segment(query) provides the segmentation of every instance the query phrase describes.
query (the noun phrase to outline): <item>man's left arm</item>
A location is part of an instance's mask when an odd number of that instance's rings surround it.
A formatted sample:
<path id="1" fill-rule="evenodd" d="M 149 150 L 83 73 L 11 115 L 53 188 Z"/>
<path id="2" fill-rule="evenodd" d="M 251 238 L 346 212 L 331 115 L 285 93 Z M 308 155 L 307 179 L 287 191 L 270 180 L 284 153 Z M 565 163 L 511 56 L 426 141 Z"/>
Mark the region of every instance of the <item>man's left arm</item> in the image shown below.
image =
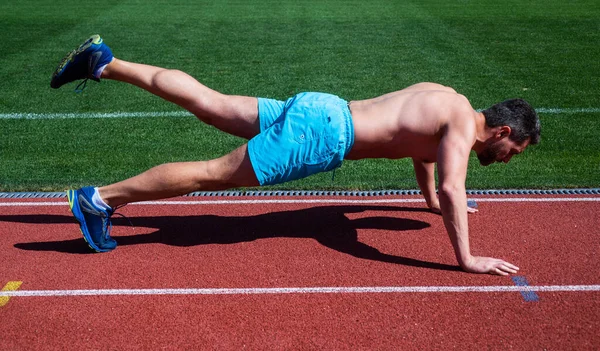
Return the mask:
<path id="1" fill-rule="evenodd" d="M 435 213 L 441 214 L 439 200 L 436 193 L 435 176 L 434 178 L 435 168 L 435 164 L 432 162 L 426 162 L 413 158 L 413 163 L 416 179 L 419 187 L 428 207 Z"/>
<path id="2" fill-rule="evenodd" d="M 438 196 L 436 192 L 435 173 L 435 162 L 428 162 L 413 158 L 413 164 L 417 182 L 423 196 L 429 209 L 434 213 L 441 214 L 440 204 Z M 478 212 L 478 209 L 467 206 L 467 213 L 474 213 Z"/>

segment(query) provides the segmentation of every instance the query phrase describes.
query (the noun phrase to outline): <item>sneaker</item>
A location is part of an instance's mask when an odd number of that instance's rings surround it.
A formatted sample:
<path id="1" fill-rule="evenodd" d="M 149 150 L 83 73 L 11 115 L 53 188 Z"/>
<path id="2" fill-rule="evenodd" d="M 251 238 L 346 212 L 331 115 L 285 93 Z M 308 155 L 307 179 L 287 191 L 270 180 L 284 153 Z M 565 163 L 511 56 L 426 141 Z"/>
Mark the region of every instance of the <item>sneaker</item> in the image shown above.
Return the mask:
<path id="1" fill-rule="evenodd" d="M 113 57 L 111 50 L 103 41 L 99 35 L 93 35 L 76 49 L 68 53 L 63 59 L 53 74 L 50 84 L 52 88 L 56 89 L 67 83 L 85 78 L 85 83 L 89 79 L 99 82 L 99 73 L 96 77 L 96 70 L 112 61 Z"/>
<path id="2" fill-rule="evenodd" d="M 113 209 L 104 210 L 95 206 L 92 201 L 92 197 L 95 191 L 94 187 L 85 187 L 77 190 L 68 190 L 67 195 L 71 211 L 80 224 L 80 229 L 84 238 L 91 249 L 97 252 L 107 252 L 113 250 L 117 245 L 116 241 L 110 237 L 110 233 L 112 226 L 110 218 L 114 211 Z"/>

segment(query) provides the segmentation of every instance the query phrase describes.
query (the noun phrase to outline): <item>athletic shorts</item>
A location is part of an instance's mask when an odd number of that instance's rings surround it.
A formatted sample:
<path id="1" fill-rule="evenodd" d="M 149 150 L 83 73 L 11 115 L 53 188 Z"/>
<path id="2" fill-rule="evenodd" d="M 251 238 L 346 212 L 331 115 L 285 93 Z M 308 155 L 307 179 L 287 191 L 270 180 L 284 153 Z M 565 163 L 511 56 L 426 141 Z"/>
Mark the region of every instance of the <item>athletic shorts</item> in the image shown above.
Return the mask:
<path id="1" fill-rule="evenodd" d="M 258 109 L 261 132 L 248 142 L 248 151 L 251 163 L 260 185 L 272 185 L 303 178 L 316 173 L 328 171 L 340 167 L 343 159 L 352 147 L 354 140 L 354 132 L 350 110 L 346 101 L 334 95 L 308 92 L 296 95 L 284 102 L 277 100 L 258 98 Z"/>

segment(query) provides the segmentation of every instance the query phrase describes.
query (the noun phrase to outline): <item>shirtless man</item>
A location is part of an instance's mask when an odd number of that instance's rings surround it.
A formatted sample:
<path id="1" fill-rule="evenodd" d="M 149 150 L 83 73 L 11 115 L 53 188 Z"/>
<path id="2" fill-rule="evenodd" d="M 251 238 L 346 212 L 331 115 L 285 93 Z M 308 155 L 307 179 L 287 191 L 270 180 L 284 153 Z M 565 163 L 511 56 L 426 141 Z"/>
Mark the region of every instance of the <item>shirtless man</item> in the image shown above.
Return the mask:
<path id="1" fill-rule="evenodd" d="M 183 107 L 205 122 L 231 134 L 248 139 L 248 143 L 222 157 L 207 161 L 171 163 L 160 165 L 132 178 L 99 188 L 87 187 L 67 192 L 71 209 L 89 246 L 97 252 L 111 251 L 117 244 L 110 236 L 110 217 L 117 207 L 133 202 L 180 196 L 191 192 L 277 184 L 339 167 L 344 159 L 386 158 L 391 159 L 412 158 L 418 183 L 430 209 L 441 214 L 460 266 L 467 272 L 505 275 L 517 272 L 518 267 L 499 259 L 470 255 L 465 184 L 470 151 L 475 150 L 482 166 L 496 162 L 509 162 L 513 155 L 521 153 L 528 145 L 538 143 L 540 134 L 539 120 L 533 108 L 522 100 L 508 100 L 480 113 L 474 110 L 467 99 L 451 88 L 432 83 L 419 83 L 402 90 L 371 99 L 347 102 L 334 95 L 318 93 L 301 93 L 285 101 L 239 96 L 228 96 L 212 90 L 185 73 L 116 59 L 101 38 L 94 35 L 65 57 L 53 75 L 51 85 L 54 89 L 77 79 L 110 79 L 130 83 Z M 439 201 L 435 191 L 434 163 L 437 163 L 439 178 Z"/>

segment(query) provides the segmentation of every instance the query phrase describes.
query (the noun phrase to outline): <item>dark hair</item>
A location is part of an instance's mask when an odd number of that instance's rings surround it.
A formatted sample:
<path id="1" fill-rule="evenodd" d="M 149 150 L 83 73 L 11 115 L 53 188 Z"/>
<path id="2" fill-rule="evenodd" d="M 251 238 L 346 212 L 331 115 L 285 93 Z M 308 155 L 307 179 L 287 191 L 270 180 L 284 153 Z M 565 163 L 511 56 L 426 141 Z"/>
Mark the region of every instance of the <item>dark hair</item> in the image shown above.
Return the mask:
<path id="1" fill-rule="evenodd" d="M 510 139 L 520 144 L 529 138 L 530 140 L 529 144 L 533 145 L 538 143 L 540 138 L 540 122 L 537 114 L 531 105 L 524 100 L 520 99 L 511 99 L 494 105 L 487 109 L 482 111 L 485 117 L 487 126 L 491 128 L 501 126 L 509 126 L 511 129 Z"/>

